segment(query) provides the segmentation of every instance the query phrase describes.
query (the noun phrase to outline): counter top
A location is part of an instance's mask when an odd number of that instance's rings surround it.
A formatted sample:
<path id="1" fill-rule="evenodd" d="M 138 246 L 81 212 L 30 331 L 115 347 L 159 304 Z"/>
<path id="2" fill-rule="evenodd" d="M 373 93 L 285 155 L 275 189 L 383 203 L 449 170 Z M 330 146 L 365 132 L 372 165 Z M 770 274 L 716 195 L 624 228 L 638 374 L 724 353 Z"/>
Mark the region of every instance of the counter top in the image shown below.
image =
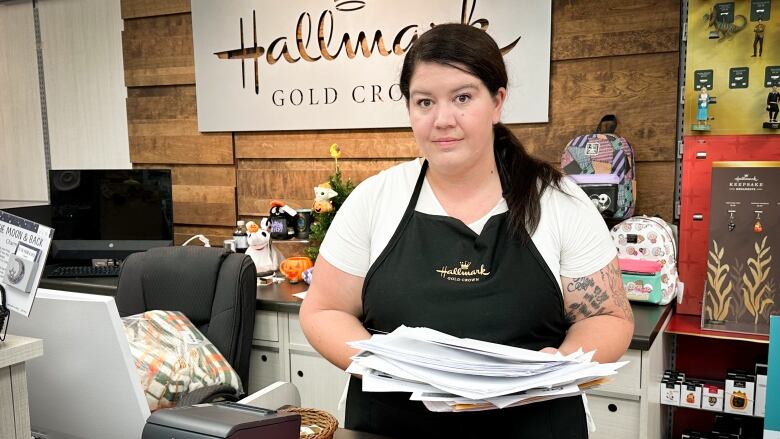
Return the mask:
<path id="1" fill-rule="evenodd" d="M 634 334 L 629 349 L 649 350 L 652 344 L 672 310 L 672 304 L 664 306 L 632 302 L 632 309 L 634 314 L 635 324 Z M 257 310 L 263 310 L 293 313 L 298 313 L 302 300 L 292 295 L 304 291 L 309 287 L 304 283 L 294 284 L 284 283 L 257 287 Z"/>
<path id="2" fill-rule="evenodd" d="M 672 309 L 672 304 L 662 306 L 632 302 L 635 324 L 634 334 L 629 349 L 648 350 L 658 334 Z M 257 285 L 257 302 L 256 309 L 261 310 L 292 313 L 298 313 L 302 300 L 293 296 L 293 294 L 304 291 L 309 287 L 306 283 L 291 284 L 285 281 L 279 284 L 265 285 Z M 42 278 L 39 287 L 53 289 L 107 295 L 114 295 L 118 278 Z"/>

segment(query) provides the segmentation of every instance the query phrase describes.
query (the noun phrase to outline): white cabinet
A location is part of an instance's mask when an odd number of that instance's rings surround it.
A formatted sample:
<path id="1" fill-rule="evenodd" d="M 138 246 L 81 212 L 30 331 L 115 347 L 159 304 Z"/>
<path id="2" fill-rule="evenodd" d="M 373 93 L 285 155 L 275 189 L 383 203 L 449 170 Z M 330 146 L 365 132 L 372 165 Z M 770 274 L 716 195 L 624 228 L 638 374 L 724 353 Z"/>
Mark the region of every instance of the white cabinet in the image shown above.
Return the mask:
<path id="1" fill-rule="evenodd" d="M 250 356 L 250 364 L 248 389 L 245 389 L 248 394 L 252 393 L 278 381 L 284 381 L 281 365 L 280 356 L 278 348 L 267 347 L 263 346 L 253 346 Z"/>
<path id="2" fill-rule="evenodd" d="M 614 397 L 613 398 L 593 395 L 588 395 L 589 408 L 592 415 L 597 426 L 597 431 L 589 436 L 593 438 L 628 439 L 636 439 L 639 435 L 640 402 L 638 401 L 623 399 Z"/>
<path id="3" fill-rule="evenodd" d="M 249 389 L 253 391 L 279 380 L 293 382 L 301 393 L 301 406 L 324 410 L 336 416 L 343 426 L 343 412 L 338 411 L 338 404 L 350 376 L 320 356 L 308 343 L 300 327 L 298 313 L 257 311 L 250 368 Z M 606 383 L 598 388 L 588 391 L 589 408 L 596 425 L 596 431 L 590 435 L 590 439 L 661 439 L 666 413 L 659 404 L 657 389 L 665 369 L 669 368 L 670 362 L 668 346 L 669 336 L 664 334 L 663 325 L 651 348 L 647 351 L 629 350 L 621 360 L 630 362 Z"/>
<path id="4" fill-rule="evenodd" d="M 349 375 L 320 356 L 308 343 L 300 327 L 298 313 L 292 313 L 265 311 L 256 311 L 255 328 L 253 338 L 253 348 L 250 360 L 250 368 L 248 388 L 250 393 L 277 381 L 286 381 L 294 383 L 300 392 L 302 407 L 315 408 L 326 411 L 336 417 L 343 426 L 343 412 L 338 411 L 338 405 L 349 378 Z"/>
<path id="5" fill-rule="evenodd" d="M 658 389 L 664 370 L 669 368 L 671 364 L 669 349 L 669 336 L 662 332 L 668 320 L 661 328 L 653 344 L 648 351 L 628 350 L 621 360 L 631 362 L 619 370 L 618 375 L 611 377 L 608 383 L 588 392 L 589 409 L 596 425 L 596 431 L 590 434 L 590 439 L 662 439 L 666 424 L 666 411 L 662 410 L 659 400 Z"/>
<path id="6" fill-rule="evenodd" d="M 301 395 L 301 406 L 306 407 L 311 407 L 324 410 L 339 418 L 338 404 L 347 383 L 349 375 L 330 363 L 315 352 L 302 352 L 290 351 L 290 360 L 291 382 L 296 385 Z"/>

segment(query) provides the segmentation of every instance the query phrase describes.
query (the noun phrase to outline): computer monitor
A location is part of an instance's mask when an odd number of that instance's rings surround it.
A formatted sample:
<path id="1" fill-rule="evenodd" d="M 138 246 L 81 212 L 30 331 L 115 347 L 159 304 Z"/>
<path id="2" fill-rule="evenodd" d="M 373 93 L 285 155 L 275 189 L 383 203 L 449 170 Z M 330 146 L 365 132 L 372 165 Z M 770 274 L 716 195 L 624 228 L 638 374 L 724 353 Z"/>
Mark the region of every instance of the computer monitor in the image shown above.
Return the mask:
<path id="1" fill-rule="evenodd" d="M 133 169 L 129 170 L 52 170 L 49 174 L 51 225 L 55 230 L 52 246 L 53 259 L 122 259 L 131 253 L 146 250 L 150 248 L 171 245 L 173 240 L 172 191 L 170 170 Z"/>
<path id="2" fill-rule="evenodd" d="M 154 247 L 168 246 L 173 243 L 172 185 L 170 170 L 135 169 L 127 170 L 49 170 L 50 205 L 2 209 L 8 212 L 55 229 L 49 260 L 54 261 L 67 260 L 122 259 L 134 252 L 144 251 Z"/>
<path id="3" fill-rule="evenodd" d="M 31 426 L 33 431 L 45 434 L 48 439 L 139 438 L 150 412 L 113 297 L 39 289 L 30 317 L 15 316 L 9 329 L 12 334 L 43 339 L 43 356 L 26 362 Z"/>

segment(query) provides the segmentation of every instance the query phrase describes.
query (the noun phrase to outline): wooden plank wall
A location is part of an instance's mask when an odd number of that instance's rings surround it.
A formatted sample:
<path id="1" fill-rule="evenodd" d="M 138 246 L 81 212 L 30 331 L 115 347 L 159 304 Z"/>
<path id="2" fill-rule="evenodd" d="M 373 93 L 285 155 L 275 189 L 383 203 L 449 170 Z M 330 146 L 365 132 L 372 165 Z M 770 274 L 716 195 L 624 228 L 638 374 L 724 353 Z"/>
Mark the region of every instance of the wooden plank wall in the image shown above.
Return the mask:
<path id="1" fill-rule="evenodd" d="M 334 168 L 327 147 L 337 141 L 344 151 L 340 164 L 344 175 L 357 182 L 396 163 L 418 155 L 409 129 L 394 129 L 200 134 L 197 130 L 190 1 L 121 0 L 125 27 L 123 39 L 131 160 L 137 167 L 171 167 L 174 180 L 174 216 L 177 243 L 196 233 L 205 233 L 214 243 L 228 237 L 236 218 L 255 218 L 268 212 L 268 200 L 280 198 L 297 208 L 310 206 L 313 198 L 312 187 L 324 181 Z M 534 155 L 557 164 L 562 149 L 573 136 L 591 131 L 603 114 L 616 113 L 620 122 L 618 131 L 631 142 L 636 152 L 638 181 L 637 213 L 657 214 L 672 221 L 675 168 L 675 139 L 678 86 L 680 0 L 639 0 L 631 3 L 620 0 L 553 0 L 550 123 L 510 126 Z"/>

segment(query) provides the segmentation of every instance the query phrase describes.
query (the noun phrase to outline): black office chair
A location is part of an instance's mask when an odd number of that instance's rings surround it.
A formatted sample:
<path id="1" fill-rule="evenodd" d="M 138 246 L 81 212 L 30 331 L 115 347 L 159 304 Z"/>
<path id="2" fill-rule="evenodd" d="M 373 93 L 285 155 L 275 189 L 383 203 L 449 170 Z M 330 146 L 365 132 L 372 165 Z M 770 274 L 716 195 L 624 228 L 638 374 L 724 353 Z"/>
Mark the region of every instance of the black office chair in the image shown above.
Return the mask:
<path id="1" fill-rule="evenodd" d="M 245 389 L 248 385 L 249 363 L 256 305 L 256 270 L 251 258 L 244 254 L 224 252 L 221 248 L 210 248 L 194 246 L 156 248 L 140 253 L 135 253 L 126 258 L 121 268 L 116 296 L 116 303 L 120 316 L 124 317 L 152 310 L 180 311 L 208 338 L 237 372 Z M 201 389 L 186 395 L 179 402 L 179 406 L 213 400 L 220 397 L 230 399 L 228 395 L 235 394 L 235 390 L 223 386 Z"/>

